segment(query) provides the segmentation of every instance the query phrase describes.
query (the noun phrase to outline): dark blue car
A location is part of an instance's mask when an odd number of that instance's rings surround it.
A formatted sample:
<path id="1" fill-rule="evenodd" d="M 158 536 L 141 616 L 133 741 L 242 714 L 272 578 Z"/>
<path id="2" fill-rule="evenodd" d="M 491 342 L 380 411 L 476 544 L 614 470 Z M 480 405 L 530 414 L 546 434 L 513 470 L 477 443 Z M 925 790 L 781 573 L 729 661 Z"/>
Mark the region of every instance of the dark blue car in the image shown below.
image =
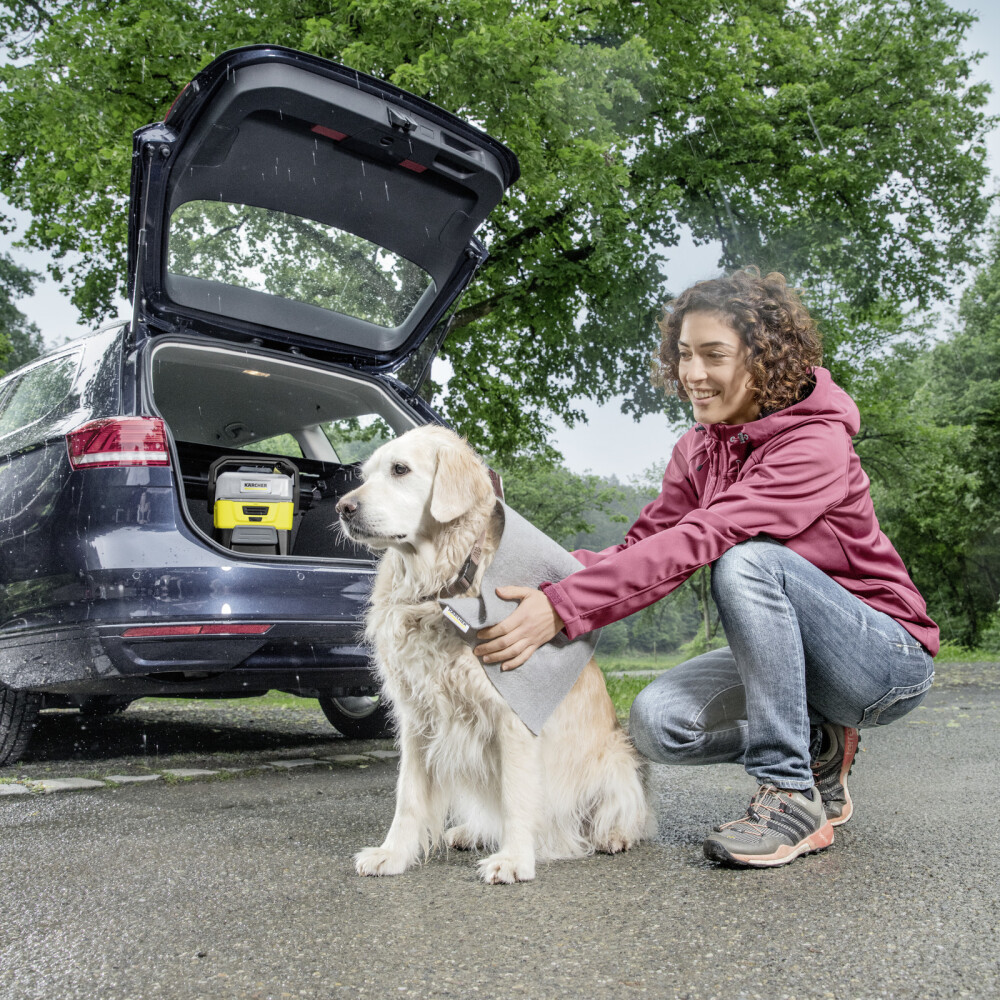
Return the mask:
<path id="1" fill-rule="evenodd" d="M 359 463 L 384 440 L 439 417 L 416 395 L 460 295 L 487 254 L 473 234 L 519 174 L 514 154 L 480 131 L 422 100 L 352 70 L 288 49 L 259 46 L 224 53 L 188 85 L 163 121 L 138 130 L 134 138 L 128 265 L 133 318 L 70 344 L 0 380 L 0 764 L 13 762 L 24 750 L 41 707 L 75 705 L 88 712 L 112 712 L 142 696 L 252 695 L 276 688 L 318 698 L 332 724 L 349 736 L 380 735 L 387 723 L 357 634 L 373 571 L 372 560 L 334 530 L 336 498 L 355 485 Z"/>

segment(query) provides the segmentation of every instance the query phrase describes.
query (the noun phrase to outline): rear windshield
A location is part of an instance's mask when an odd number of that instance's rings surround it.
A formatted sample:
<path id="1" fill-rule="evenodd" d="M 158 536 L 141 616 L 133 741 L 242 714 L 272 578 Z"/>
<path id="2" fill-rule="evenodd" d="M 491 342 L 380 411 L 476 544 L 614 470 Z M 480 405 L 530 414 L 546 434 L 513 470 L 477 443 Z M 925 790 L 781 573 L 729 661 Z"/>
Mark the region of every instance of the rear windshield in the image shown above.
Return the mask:
<path id="1" fill-rule="evenodd" d="M 196 200 L 181 204 L 171 216 L 168 251 L 168 272 L 175 277 L 199 279 L 255 291 L 354 317 L 386 329 L 402 325 L 433 281 L 419 266 L 365 239 L 330 225 L 271 209 L 227 202 Z"/>

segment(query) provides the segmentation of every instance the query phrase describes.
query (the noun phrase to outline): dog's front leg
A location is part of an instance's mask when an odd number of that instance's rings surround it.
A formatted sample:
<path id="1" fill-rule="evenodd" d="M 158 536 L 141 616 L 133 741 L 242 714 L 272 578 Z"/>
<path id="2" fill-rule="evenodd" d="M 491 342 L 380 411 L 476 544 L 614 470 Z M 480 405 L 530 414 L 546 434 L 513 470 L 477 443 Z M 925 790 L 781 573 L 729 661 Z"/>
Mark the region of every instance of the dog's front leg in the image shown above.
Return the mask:
<path id="1" fill-rule="evenodd" d="M 354 856 L 357 874 L 378 876 L 400 874 L 416 862 L 422 853 L 427 853 L 443 827 L 445 810 L 442 791 L 433 784 L 427 770 L 419 740 L 413 734 L 404 732 L 400 736 L 400 760 L 397 788 L 395 814 L 386 838 L 381 846 L 364 848 Z"/>
<path id="2" fill-rule="evenodd" d="M 532 880 L 535 876 L 535 847 L 538 819 L 541 806 L 541 758 L 538 742 L 518 719 L 512 717 L 502 728 L 499 741 L 500 755 L 500 807 L 502 823 L 501 841 L 498 851 L 479 862 L 479 873 L 486 883 L 510 883 Z"/>

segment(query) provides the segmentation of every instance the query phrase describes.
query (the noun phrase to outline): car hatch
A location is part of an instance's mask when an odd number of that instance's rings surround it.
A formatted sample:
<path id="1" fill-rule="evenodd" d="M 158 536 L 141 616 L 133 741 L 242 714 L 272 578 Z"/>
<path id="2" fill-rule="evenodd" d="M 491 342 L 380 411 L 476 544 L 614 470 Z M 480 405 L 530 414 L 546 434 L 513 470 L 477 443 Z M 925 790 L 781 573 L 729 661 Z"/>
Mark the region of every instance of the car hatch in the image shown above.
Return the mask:
<path id="1" fill-rule="evenodd" d="M 129 241 L 129 293 L 134 301 L 137 331 L 191 329 L 237 340 L 258 338 L 317 351 L 334 360 L 373 370 L 394 368 L 417 349 L 487 255 L 473 234 L 520 174 L 516 157 L 503 145 L 455 116 L 393 86 L 319 58 L 280 47 L 254 46 L 227 52 L 211 63 L 186 87 L 163 121 L 138 130 L 134 139 Z"/>

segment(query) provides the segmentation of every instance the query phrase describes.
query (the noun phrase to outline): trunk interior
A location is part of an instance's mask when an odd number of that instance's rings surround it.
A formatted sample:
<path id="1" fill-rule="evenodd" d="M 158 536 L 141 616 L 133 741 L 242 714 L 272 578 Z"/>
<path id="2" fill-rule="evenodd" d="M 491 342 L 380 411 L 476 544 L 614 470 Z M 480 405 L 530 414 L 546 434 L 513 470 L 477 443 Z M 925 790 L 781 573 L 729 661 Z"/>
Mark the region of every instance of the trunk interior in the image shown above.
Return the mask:
<path id="1" fill-rule="evenodd" d="M 177 449 L 188 515 L 199 532 L 223 545 L 259 555 L 370 560 L 372 554 L 345 539 L 337 528 L 336 500 L 359 484 L 360 465 L 380 444 L 412 428 L 416 422 L 378 382 L 354 374 L 262 354 L 202 344 L 172 342 L 154 344 L 149 371 L 153 407 L 169 426 Z M 280 548 L 237 545 L 237 533 L 220 531 L 210 498 L 213 462 L 232 459 L 220 470 L 214 500 L 223 496 L 222 470 L 263 480 L 269 471 L 297 479 L 292 526 Z M 257 497 L 240 497 L 234 508 L 256 514 L 265 511 L 261 505 L 243 506 L 242 501 L 257 501 Z"/>
<path id="2" fill-rule="evenodd" d="M 371 558 L 371 554 L 344 538 L 336 527 L 338 517 L 334 506 L 340 497 L 360 484 L 358 464 L 340 465 L 296 458 L 294 461 L 299 473 L 300 498 L 295 515 L 288 555 L 336 558 Z M 210 467 L 216 459 L 239 456 L 239 452 L 186 442 L 176 441 L 188 511 L 195 526 L 207 536 L 215 538 L 214 516 L 208 501 Z M 253 464 L 282 457 L 274 454 L 245 451 L 246 459 Z"/>

